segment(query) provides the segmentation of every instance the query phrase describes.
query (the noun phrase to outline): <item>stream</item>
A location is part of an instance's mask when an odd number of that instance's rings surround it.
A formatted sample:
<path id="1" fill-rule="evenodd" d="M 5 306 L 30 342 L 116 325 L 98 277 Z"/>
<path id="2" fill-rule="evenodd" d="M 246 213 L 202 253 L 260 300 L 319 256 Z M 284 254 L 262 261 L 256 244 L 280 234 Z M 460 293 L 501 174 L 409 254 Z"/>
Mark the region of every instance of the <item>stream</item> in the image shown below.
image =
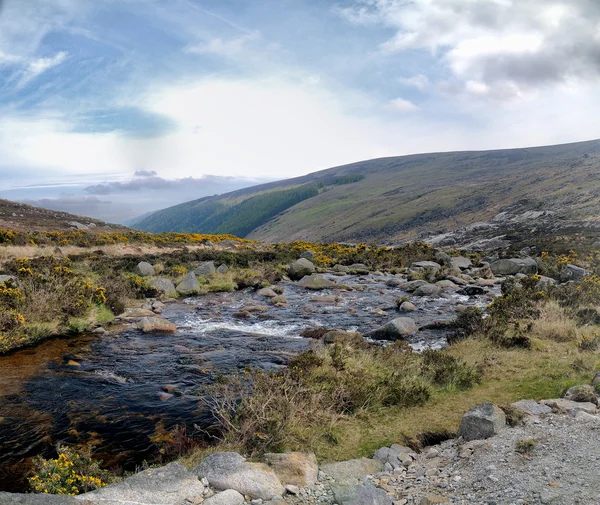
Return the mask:
<path id="1" fill-rule="evenodd" d="M 299 335 L 304 329 L 317 327 L 338 328 L 365 334 L 395 317 L 408 315 L 420 326 L 436 321 L 453 319 L 457 305 L 485 306 L 497 292 L 475 297 L 447 293 L 441 298 L 410 297 L 417 309 L 410 314 L 399 314 L 395 308 L 395 299 L 408 294 L 385 284 L 392 276 L 347 276 L 334 278 L 354 290 L 310 292 L 294 283 L 282 283 L 288 307 L 276 307 L 252 290 L 207 295 L 168 304 L 162 315 L 177 325 L 178 331 L 175 335 L 144 334 L 132 327 L 117 335 L 90 335 L 46 341 L 37 347 L 0 358 L 0 491 L 22 491 L 26 489 L 25 476 L 31 466 L 31 458 L 39 454 L 52 457 L 56 443 L 93 445 L 95 453 L 106 465 L 132 470 L 145 461 L 154 461 L 160 450 L 157 440 L 172 428 L 183 425 L 192 433 L 195 426 L 208 427 L 213 420 L 200 395 L 203 386 L 213 383 L 218 376 L 253 367 L 270 370 L 285 366 L 290 357 L 306 349 L 311 341 Z M 417 350 L 446 345 L 446 333 L 442 330 L 425 330 L 417 333 L 409 342 Z M 248 305 L 268 305 L 268 312 L 255 314 L 246 319 L 238 319 L 235 314 Z"/>

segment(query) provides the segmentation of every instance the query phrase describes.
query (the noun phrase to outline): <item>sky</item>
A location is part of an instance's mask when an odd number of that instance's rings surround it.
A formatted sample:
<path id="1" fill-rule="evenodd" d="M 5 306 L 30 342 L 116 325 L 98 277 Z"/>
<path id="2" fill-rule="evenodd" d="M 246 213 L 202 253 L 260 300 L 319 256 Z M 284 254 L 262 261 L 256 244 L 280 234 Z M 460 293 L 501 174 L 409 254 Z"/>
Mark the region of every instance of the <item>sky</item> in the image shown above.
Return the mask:
<path id="1" fill-rule="evenodd" d="M 600 1 L 594 0 L 52 0 L 0 0 L 0 197 L 117 222 L 178 203 L 275 179 L 282 179 L 364 159 L 422 152 L 523 147 L 600 138 Z"/>

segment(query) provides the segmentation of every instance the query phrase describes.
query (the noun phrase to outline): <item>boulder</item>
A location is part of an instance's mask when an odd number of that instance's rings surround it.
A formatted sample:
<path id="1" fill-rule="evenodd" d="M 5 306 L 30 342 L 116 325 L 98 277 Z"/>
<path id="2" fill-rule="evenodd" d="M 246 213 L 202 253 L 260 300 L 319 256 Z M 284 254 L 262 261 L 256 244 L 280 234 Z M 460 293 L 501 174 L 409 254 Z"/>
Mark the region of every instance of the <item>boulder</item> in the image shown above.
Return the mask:
<path id="1" fill-rule="evenodd" d="M 83 224 L 76 221 L 72 221 L 68 223 L 68 225 L 75 228 L 79 230 L 89 230 L 89 227 Z"/>
<path id="2" fill-rule="evenodd" d="M 469 268 L 473 265 L 470 259 L 462 256 L 458 256 L 456 257 L 452 257 L 451 260 L 451 267 L 456 270 L 464 270 Z"/>
<path id="3" fill-rule="evenodd" d="M 534 400 L 521 400 L 511 404 L 511 407 L 518 409 L 525 412 L 530 415 L 541 415 L 551 413 L 552 409 L 546 405 L 540 404 Z"/>
<path id="4" fill-rule="evenodd" d="M 390 447 L 384 447 L 377 450 L 374 455 L 373 459 L 380 461 L 384 464 L 389 464 L 394 469 L 404 467 L 408 467 L 417 458 L 417 454 L 408 447 L 403 447 L 395 444 Z"/>
<path id="5" fill-rule="evenodd" d="M 486 402 L 470 409 L 463 417 L 459 426 L 458 435 L 468 441 L 486 439 L 496 435 L 506 424 L 506 417 L 504 413 L 501 409 L 489 402 Z"/>
<path id="6" fill-rule="evenodd" d="M 406 301 L 399 306 L 399 309 L 402 311 L 411 312 L 415 310 L 417 310 L 416 309 L 415 305 L 410 302 Z"/>
<path id="7" fill-rule="evenodd" d="M 560 282 L 564 283 L 572 280 L 575 281 L 579 281 L 591 273 L 587 270 L 572 264 L 567 264 L 561 272 L 559 276 Z"/>
<path id="8" fill-rule="evenodd" d="M 16 493 L 0 492 L 0 504 L 3 505 L 83 505 L 92 504 L 89 501 L 86 503 L 79 500 L 78 497 L 62 495 L 40 494 L 24 494 Z"/>
<path id="9" fill-rule="evenodd" d="M 265 464 L 247 462 L 241 455 L 231 452 L 218 452 L 210 455 L 206 458 L 196 467 L 192 471 L 195 475 L 208 480 L 210 486 L 218 490 L 232 489 L 256 499 L 269 500 L 276 496 L 282 496 L 285 490 L 274 470 Z"/>
<path id="10" fill-rule="evenodd" d="M 452 258 L 446 253 L 442 251 L 439 251 L 435 253 L 435 258 L 436 260 L 440 265 L 450 267 L 451 265 Z"/>
<path id="11" fill-rule="evenodd" d="M 153 311 L 147 309 L 141 308 L 125 308 L 125 311 L 121 314 L 117 316 L 117 319 L 126 320 L 131 320 L 138 319 L 144 317 L 154 317 L 155 315 Z"/>
<path id="12" fill-rule="evenodd" d="M 384 489 L 376 487 L 368 482 L 358 488 L 352 497 L 348 497 L 344 500 L 338 500 L 343 505 L 393 505 L 394 503 L 392 497 L 388 495 Z M 335 491 L 333 495 L 337 497 Z"/>
<path id="13" fill-rule="evenodd" d="M 223 247 L 227 247 L 236 248 L 239 246 L 241 246 L 241 242 L 237 240 L 227 239 L 219 242 L 218 245 Z"/>
<path id="14" fill-rule="evenodd" d="M 292 452 L 288 453 L 269 453 L 264 455 L 264 462 L 272 468 L 279 479 L 285 485 L 293 485 L 303 487 L 311 486 L 317 482 L 318 478 L 318 465 L 316 457 L 314 453 L 300 452 Z"/>
<path id="15" fill-rule="evenodd" d="M 335 272 L 344 273 L 348 273 L 350 269 L 348 268 L 350 267 L 339 264 L 335 264 L 337 265 L 334 265 L 333 269 Z"/>
<path id="16" fill-rule="evenodd" d="M 441 265 L 440 264 L 432 261 L 418 261 L 420 262 L 415 262 L 411 264 L 411 269 L 420 269 L 429 270 L 435 272 L 436 272 L 441 269 Z"/>
<path id="17" fill-rule="evenodd" d="M 466 280 L 456 276 L 447 276 L 446 279 L 452 282 L 457 285 L 462 286 L 466 285 L 469 283 Z"/>
<path id="18" fill-rule="evenodd" d="M 512 258 L 510 259 L 500 259 L 491 263 L 490 267 L 494 275 L 498 276 L 522 274 L 529 275 L 536 274 L 539 269 L 535 260 L 531 258 Z"/>
<path id="19" fill-rule="evenodd" d="M 131 504 L 142 505 L 180 505 L 184 503 L 196 503 L 203 495 L 205 487 L 197 476 L 187 470 L 180 464 L 175 462 L 159 468 L 152 468 L 133 475 L 122 482 L 77 496 L 79 503 L 92 503 L 96 505 L 115 505 L 120 504 L 127 505 Z"/>
<path id="20" fill-rule="evenodd" d="M 541 290 L 547 290 L 548 288 L 557 284 L 556 280 L 552 278 L 544 276 L 541 276 L 539 280 L 536 285 L 536 289 Z"/>
<path id="21" fill-rule="evenodd" d="M 150 277 L 155 275 L 155 270 L 153 266 L 149 263 L 144 261 L 142 261 L 135 267 L 134 272 L 138 275 L 144 277 Z"/>
<path id="22" fill-rule="evenodd" d="M 420 296 L 437 297 L 441 294 L 442 288 L 436 285 L 430 284 L 424 284 L 416 289 L 413 294 L 416 296 Z"/>
<path id="23" fill-rule="evenodd" d="M 467 296 L 479 296 L 484 294 L 487 292 L 483 287 L 477 286 L 466 286 L 461 289 L 462 290 L 457 291 L 457 294 Z"/>
<path id="24" fill-rule="evenodd" d="M 311 260 L 314 259 L 315 255 L 314 251 L 310 250 L 307 250 L 302 253 L 301 252 L 300 258 Z"/>
<path id="25" fill-rule="evenodd" d="M 192 271 L 197 276 L 205 277 L 213 274 L 217 271 L 215 265 L 213 261 L 208 261 L 202 263 Z"/>
<path id="26" fill-rule="evenodd" d="M 180 283 L 176 287 L 177 292 L 182 295 L 190 295 L 195 294 L 199 292 L 198 283 L 196 276 L 194 272 L 189 272 Z"/>
<path id="27" fill-rule="evenodd" d="M 453 282 L 449 280 L 441 280 L 435 283 L 435 285 L 439 287 L 443 290 L 454 290 L 458 289 L 458 286 Z"/>
<path id="28" fill-rule="evenodd" d="M 264 296 L 269 298 L 273 298 L 277 296 L 278 296 L 277 293 L 270 288 L 263 288 L 258 291 L 258 293 L 259 295 Z"/>
<path id="29" fill-rule="evenodd" d="M 564 397 L 565 399 L 577 402 L 589 402 L 598 405 L 598 399 L 596 391 L 593 385 L 584 384 L 582 385 L 577 385 L 569 388 Z"/>
<path id="30" fill-rule="evenodd" d="M 570 413 L 574 413 L 578 411 L 582 411 L 591 414 L 596 414 L 597 410 L 596 405 L 590 402 L 578 402 L 565 399 L 550 399 L 548 400 L 542 400 L 541 403 L 550 407 L 555 411 L 559 412 Z"/>
<path id="31" fill-rule="evenodd" d="M 323 473 L 334 479 L 334 482 L 331 486 L 336 503 L 343 505 L 354 502 L 359 497 L 363 486 L 363 482 L 367 475 L 373 475 L 383 470 L 384 465 L 379 461 L 373 459 L 363 458 L 334 463 L 330 463 L 320 466 Z"/>
<path id="32" fill-rule="evenodd" d="M 279 295 L 274 297 L 270 299 L 271 304 L 276 305 L 286 305 L 287 303 L 287 298 L 281 295 Z"/>
<path id="33" fill-rule="evenodd" d="M 175 287 L 171 280 L 164 278 L 152 278 L 149 282 L 150 287 L 161 293 L 167 297 L 176 297 L 178 293 L 177 292 Z"/>
<path id="34" fill-rule="evenodd" d="M 295 281 L 300 280 L 304 277 L 315 273 L 316 271 L 315 265 L 312 262 L 305 258 L 300 258 L 291 265 L 288 269 L 288 275 L 291 279 Z"/>
<path id="35" fill-rule="evenodd" d="M 220 274 L 224 274 L 228 272 L 229 271 L 229 267 L 225 264 L 221 264 L 217 269 L 216 272 Z"/>
<path id="36" fill-rule="evenodd" d="M 154 316 L 156 317 L 145 317 L 140 320 L 138 324 L 138 328 L 145 333 L 175 333 L 177 329 L 176 325 L 164 318 Z"/>
<path id="37" fill-rule="evenodd" d="M 408 336 L 416 333 L 418 329 L 414 321 L 407 317 L 401 317 L 393 320 L 373 331 L 369 336 L 374 339 L 379 340 L 388 340 L 392 341 L 405 339 Z"/>
<path id="38" fill-rule="evenodd" d="M 220 492 L 214 495 L 202 502 L 203 505 L 243 505 L 245 501 L 244 496 L 237 491 L 232 489 L 231 489 Z"/>
<path id="39" fill-rule="evenodd" d="M 356 263 L 351 265 L 348 267 L 348 273 L 358 275 L 366 275 L 370 272 L 368 268 L 365 264 L 360 263 Z"/>
<path id="40" fill-rule="evenodd" d="M 334 282 L 327 279 L 323 276 L 318 274 L 313 274 L 303 277 L 298 283 L 299 285 L 307 289 L 312 290 L 320 290 L 338 288 L 339 286 Z"/>
<path id="41" fill-rule="evenodd" d="M 242 312 L 253 313 L 264 313 L 268 312 L 268 307 L 263 305 L 250 305 L 248 306 L 244 306 L 241 310 Z"/>
<path id="42" fill-rule="evenodd" d="M 428 284 L 428 282 L 423 280 L 415 280 L 407 282 L 406 282 L 399 286 L 402 290 L 403 289 L 408 292 L 413 292 L 420 287 L 424 285 Z"/>

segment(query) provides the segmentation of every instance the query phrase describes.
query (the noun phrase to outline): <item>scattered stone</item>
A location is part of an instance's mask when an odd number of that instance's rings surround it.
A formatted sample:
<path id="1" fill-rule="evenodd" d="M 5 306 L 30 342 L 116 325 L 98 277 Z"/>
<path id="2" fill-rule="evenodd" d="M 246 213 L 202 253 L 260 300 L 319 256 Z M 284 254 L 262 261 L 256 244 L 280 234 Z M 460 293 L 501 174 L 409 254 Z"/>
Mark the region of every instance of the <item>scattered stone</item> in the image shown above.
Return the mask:
<path id="1" fill-rule="evenodd" d="M 317 274 L 313 274 L 302 277 L 298 284 L 303 287 L 310 290 L 321 290 L 328 289 L 339 288 L 338 284 L 325 278 L 324 276 Z"/>
<path id="2" fill-rule="evenodd" d="M 135 267 L 134 272 L 138 275 L 142 277 L 150 277 L 155 275 L 155 270 L 153 266 L 149 263 L 144 261 L 142 261 Z"/>
<path id="3" fill-rule="evenodd" d="M 249 305 L 251 306 L 246 306 L 241 309 L 242 312 L 253 313 L 264 313 L 268 312 L 268 307 L 263 305 Z"/>
<path id="4" fill-rule="evenodd" d="M 213 261 L 208 261 L 202 263 L 192 271 L 194 274 L 201 277 L 205 277 L 213 274 L 217 271 L 215 265 Z"/>
<path id="5" fill-rule="evenodd" d="M 564 397 L 565 399 L 570 400 L 577 402 L 589 402 L 598 405 L 598 397 L 595 388 L 591 385 L 583 384 L 585 385 L 577 385 L 570 388 L 566 393 Z"/>
<path id="6" fill-rule="evenodd" d="M 315 266 L 312 262 L 305 258 L 300 258 L 291 265 L 288 269 L 288 275 L 291 280 L 297 281 L 316 272 Z"/>
<path id="7" fill-rule="evenodd" d="M 379 340 L 390 340 L 392 341 L 405 339 L 408 336 L 416 333 L 418 329 L 414 321 L 407 317 L 400 317 L 389 322 L 372 332 L 369 336 L 374 339 Z"/>
<path id="8" fill-rule="evenodd" d="M 399 309 L 403 311 L 411 312 L 416 310 L 416 306 L 410 302 L 406 301 L 400 305 Z"/>
<path id="9" fill-rule="evenodd" d="M 310 486 L 317 482 L 318 478 L 318 465 L 316 457 L 313 453 L 295 452 L 289 453 L 269 453 L 264 455 L 264 460 L 273 470 L 283 484 L 298 486 L 303 487 Z"/>
<path id="10" fill-rule="evenodd" d="M 422 285 L 415 290 L 413 294 L 416 296 L 438 297 L 442 293 L 442 288 L 436 285 L 430 284 L 426 284 Z"/>
<path id="11" fill-rule="evenodd" d="M 424 285 L 429 284 L 427 281 L 421 280 L 415 280 L 407 282 L 406 282 L 398 286 L 408 292 L 413 292 L 420 287 Z"/>
<path id="12" fill-rule="evenodd" d="M 469 410 L 463 417 L 459 426 L 458 435 L 468 441 L 486 439 L 497 434 L 506 424 L 506 417 L 504 413 L 501 409 L 489 402 L 487 402 L 476 406 Z"/>
<path id="13" fill-rule="evenodd" d="M 486 293 L 486 291 L 483 287 L 477 286 L 465 286 L 465 287 L 458 291 L 457 290 L 457 294 L 468 296 L 478 296 L 482 295 Z"/>
<path id="14" fill-rule="evenodd" d="M 263 288 L 258 291 L 258 293 L 259 295 L 264 296 L 269 298 L 273 298 L 277 296 L 278 296 L 277 293 L 270 288 Z"/>
<path id="15" fill-rule="evenodd" d="M 559 412 L 568 413 L 573 413 L 579 410 L 586 412 L 590 414 L 596 414 L 597 408 L 595 404 L 588 402 L 578 402 L 565 399 L 550 399 L 548 400 L 543 400 L 541 403 L 550 407 L 555 411 Z"/>
<path id="16" fill-rule="evenodd" d="M 469 268 L 473 265 L 470 259 L 462 256 L 457 256 L 459 257 L 452 257 L 451 260 L 451 267 L 456 270 L 464 270 Z"/>
<path id="17" fill-rule="evenodd" d="M 218 493 L 208 498 L 201 503 L 204 505 L 242 505 L 244 502 L 244 496 L 237 491 L 232 489 L 229 489 Z"/>
<path id="18" fill-rule="evenodd" d="M 270 299 L 272 300 L 270 300 L 273 305 L 279 306 L 283 306 L 287 305 L 287 299 L 285 296 L 279 295 L 277 296 Z"/>
<path id="19" fill-rule="evenodd" d="M 447 280 L 440 280 L 434 284 L 444 290 L 454 290 L 458 289 L 458 287 L 455 283 L 450 280 L 445 279 Z"/>
<path id="20" fill-rule="evenodd" d="M 154 316 L 156 317 L 145 317 L 140 320 L 138 324 L 138 328 L 145 333 L 175 333 L 177 329 L 176 325 L 164 318 Z"/>

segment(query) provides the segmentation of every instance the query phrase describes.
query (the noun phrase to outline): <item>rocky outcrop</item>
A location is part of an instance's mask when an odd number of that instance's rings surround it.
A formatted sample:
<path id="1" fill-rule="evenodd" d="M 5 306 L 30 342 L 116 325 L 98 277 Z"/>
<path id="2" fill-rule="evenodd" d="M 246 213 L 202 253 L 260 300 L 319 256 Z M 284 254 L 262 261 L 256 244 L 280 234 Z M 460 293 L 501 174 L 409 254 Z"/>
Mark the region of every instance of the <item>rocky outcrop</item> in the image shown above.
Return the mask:
<path id="1" fill-rule="evenodd" d="M 536 261 L 531 258 L 512 258 L 510 259 L 501 259 L 491 263 L 490 267 L 494 275 L 498 276 L 522 274 L 529 275 L 537 274 L 538 268 Z"/>
<path id="2" fill-rule="evenodd" d="M 506 425 L 506 416 L 501 409 L 489 402 L 486 402 L 471 409 L 464 415 L 459 426 L 458 435 L 468 441 L 486 439 L 498 434 L 501 429 Z"/>
<path id="3" fill-rule="evenodd" d="M 256 499 L 268 500 L 274 497 L 283 495 L 285 490 L 274 470 L 265 464 L 248 462 L 240 455 L 236 453 L 221 453 L 212 453 L 200 463 L 192 472 L 201 478 L 206 478 L 211 486 L 218 490 L 225 490 L 232 489 Z"/>
<path id="4" fill-rule="evenodd" d="M 244 497 L 240 492 L 230 489 L 218 493 L 207 499 L 203 502 L 203 505 L 241 505 L 245 503 Z"/>
<path id="5" fill-rule="evenodd" d="M 305 258 L 301 258 L 296 261 L 289 266 L 288 271 L 288 275 L 292 280 L 296 281 L 301 279 L 306 276 L 310 276 L 316 272 L 315 266 L 312 262 Z"/>

